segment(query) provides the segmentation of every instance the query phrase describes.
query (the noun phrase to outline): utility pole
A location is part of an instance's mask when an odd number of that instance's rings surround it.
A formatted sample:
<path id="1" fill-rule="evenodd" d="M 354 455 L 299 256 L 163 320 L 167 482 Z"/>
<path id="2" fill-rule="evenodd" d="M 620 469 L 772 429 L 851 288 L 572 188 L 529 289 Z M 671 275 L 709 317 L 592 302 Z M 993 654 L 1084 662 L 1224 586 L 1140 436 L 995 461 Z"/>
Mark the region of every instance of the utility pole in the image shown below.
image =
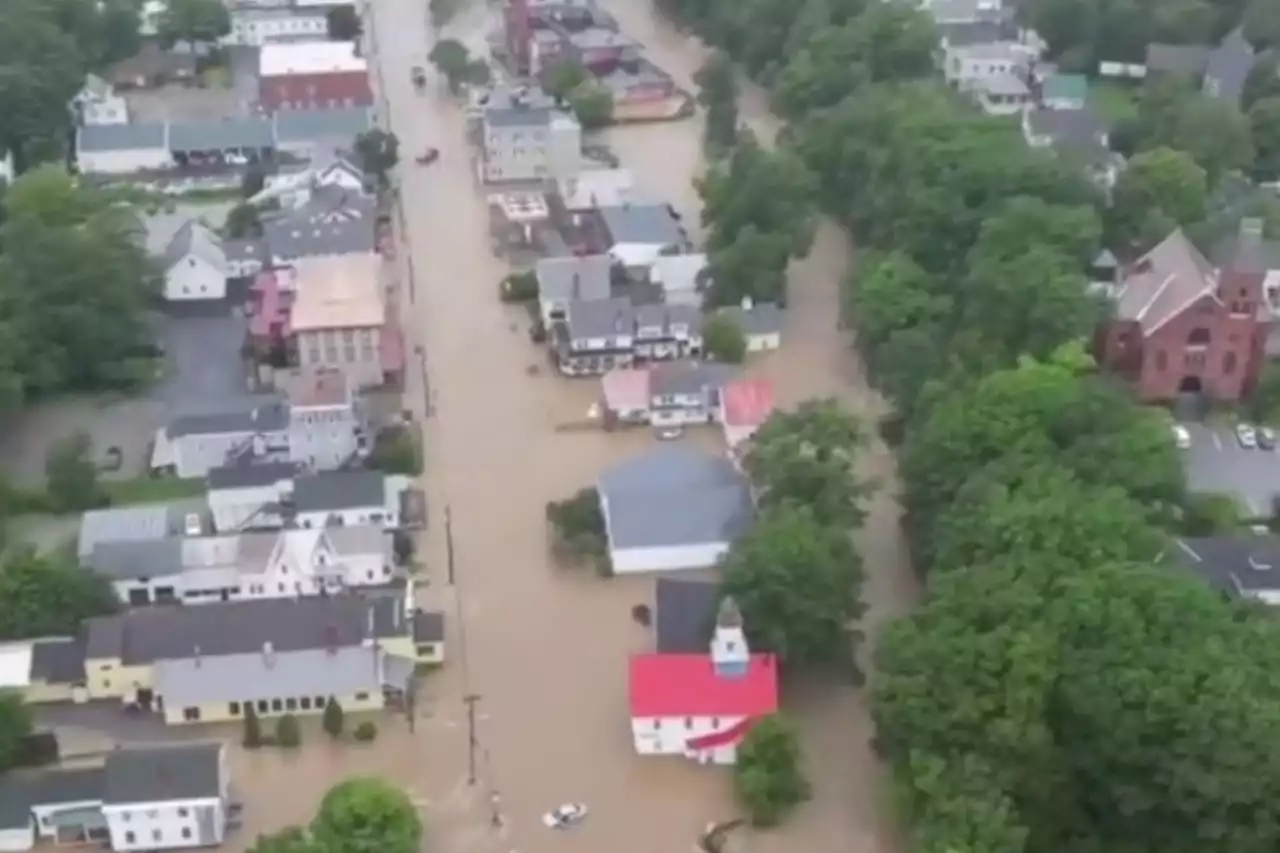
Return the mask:
<path id="1" fill-rule="evenodd" d="M 463 700 L 467 707 L 468 739 L 468 785 L 475 785 L 477 781 L 476 754 L 478 743 L 476 735 L 476 723 L 475 708 L 476 704 L 482 697 L 474 693 L 463 696 Z"/>
<path id="2" fill-rule="evenodd" d="M 446 505 L 444 512 L 445 539 L 446 549 L 448 582 L 451 586 L 455 584 L 455 563 L 454 546 L 451 522 L 451 509 L 450 505 Z"/>

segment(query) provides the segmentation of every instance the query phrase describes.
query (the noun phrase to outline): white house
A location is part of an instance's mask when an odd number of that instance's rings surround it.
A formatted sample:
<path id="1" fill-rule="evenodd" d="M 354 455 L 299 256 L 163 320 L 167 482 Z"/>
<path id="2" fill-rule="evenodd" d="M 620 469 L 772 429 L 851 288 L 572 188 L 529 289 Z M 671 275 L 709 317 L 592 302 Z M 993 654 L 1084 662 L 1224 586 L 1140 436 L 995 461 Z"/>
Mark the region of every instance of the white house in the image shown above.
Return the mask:
<path id="1" fill-rule="evenodd" d="M 175 233 L 159 259 L 164 273 L 164 294 L 166 301 L 177 302 L 224 299 L 226 295 L 226 283 L 228 276 L 228 264 L 220 236 L 200 220 L 191 219 Z"/>
<path id="2" fill-rule="evenodd" d="M 718 614 L 709 653 L 658 653 L 633 656 L 629 664 L 630 718 L 634 748 L 640 755 L 681 755 L 704 764 L 728 765 L 736 762 L 738 746 L 755 722 L 778 711 L 778 666 L 774 654 L 751 654 L 738 610 L 731 600 L 725 599 Z"/>
<path id="3" fill-rule="evenodd" d="M 181 478 L 205 477 L 215 468 L 226 466 L 242 457 L 266 457 L 278 461 L 288 460 L 288 450 L 290 414 L 288 405 L 282 400 L 272 398 L 266 401 L 258 400 L 250 401 L 228 410 L 179 416 L 156 433 L 151 463 L 152 471 L 169 471 Z"/>
<path id="4" fill-rule="evenodd" d="M 650 282 L 661 286 L 664 302 L 669 305 L 682 305 L 701 307 L 703 300 L 703 292 L 707 286 L 709 277 L 708 260 L 704 253 L 661 256 L 655 259 L 649 270 Z"/>
<path id="5" fill-rule="evenodd" d="M 369 525 L 391 529 L 401 525 L 401 500 L 409 484 L 409 477 L 388 476 L 376 471 L 352 470 L 314 473 L 296 477 L 289 505 L 300 528 L 317 528 L 338 525 L 352 526 Z"/>
<path id="6" fill-rule="evenodd" d="M 661 255 L 676 255 L 685 252 L 690 246 L 687 233 L 676 217 L 671 207 L 664 204 L 627 204 L 599 208 L 598 215 L 610 241 L 609 254 L 619 263 L 631 270 L 648 270 Z"/>
<path id="7" fill-rule="evenodd" d="M 764 352 L 778 349 L 781 345 L 781 336 L 785 318 L 783 310 L 777 304 L 769 303 L 754 304 L 750 297 L 744 297 L 740 305 L 721 308 L 719 312 L 732 318 L 742 331 L 748 352 Z"/>
<path id="8" fill-rule="evenodd" d="M 176 537 L 141 542 L 103 543 L 95 548 L 84 563 L 110 580 L 121 601 L 130 606 L 177 602 L 193 605 L 250 599 L 296 597 L 338 593 L 347 589 L 388 584 L 396 573 L 392 533 L 380 527 L 355 526 L 318 529 L 289 529 L 186 538 Z"/>
<path id="9" fill-rule="evenodd" d="M 1017 41 L 1000 42 L 948 47 L 945 51 L 943 67 L 944 76 L 948 84 L 960 90 L 971 91 L 987 80 L 1013 75 L 1025 78 L 1035 57 L 1035 51 Z"/>
<path id="10" fill-rule="evenodd" d="M 117 851 L 146 851 L 219 846 L 225 838 L 230 810 L 228 765 L 223 744 L 192 744 L 119 748 L 108 754 L 103 765 L 8 775 L 0 779 L 0 850 L 25 852 L 44 840 L 61 845 L 98 843 Z"/>
<path id="11" fill-rule="evenodd" d="M 575 176 L 558 179 L 557 190 L 566 210 L 572 213 L 581 213 L 601 208 L 626 204 L 633 200 L 634 179 L 630 170 L 623 168 L 611 169 L 584 169 Z"/>
<path id="12" fill-rule="evenodd" d="M 677 361 L 653 365 L 649 369 L 649 422 L 658 428 L 713 423 L 720 412 L 720 391 L 731 379 L 735 369 L 727 365 L 685 361 Z"/>
<path id="13" fill-rule="evenodd" d="M 145 170 L 167 169 L 173 166 L 174 161 L 168 142 L 169 125 L 164 122 L 138 122 L 140 123 L 86 125 L 76 131 L 76 165 L 82 174 L 126 175 Z"/>
<path id="14" fill-rule="evenodd" d="M 539 259 L 533 271 L 537 279 L 539 307 L 543 323 L 549 326 L 557 321 L 566 321 L 571 304 L 582 301 L 598 301 L 610 298 L 613 263 L 613 259 L 607 255 L 553 257 Z"/>
<path id="15" fill-rule="evenodd" d="M 276 529 L 284 524 L 282 496 L 291 493 L 293 477 L 297 474 L 296 466 L 289 463 L 268 463 L 266 464 L 232 465 L 212 469 L 208 475 L 209 490 L 206 497 L 212 520 L 213 530 L 223 534 L 248 529 Z"/>
<path id="16" fill-rule="evenodd" d="M 231 15 L 231 31 L 220 40 L 225 45 L 259 47 L 271 42 L 312 41 L 327 41 L 327 20 L 321 9 L 306 10 L 290 8 L 259 8 L 244 6 L 234 6 Z"/>
<path id="17" fill-rule="evenodd" d="M 281 208 L 294 209 L 310 204 L 317 190 L 335 186 L 352 193 L 360 193 L 364 191 L 365 177 L 363 171 L 344 157 L 336 157 L 330 161 L 295 172 L 282 172 L 267 176 L 262 189 L 248 200 L 255 205 L 270 202 L 278 202 Z"/>
<path id="18" fill-rule="evenodd" d="M 612 468 L 600 477 L 597 485 L 613 571 L 618 574 L 706 568 L 714 565 L 728 550 L 733 540 L 750 528 L 755 513 L 746 480 L 728 459 L 709 455 L 682 445 L 666 444 Z"/>
<path id="19" fill-rule="evenodd" d="M 289 403 L 288 440 L 289 460 L 309 470 L 323 471 L 338 468 L 355 458 L 365 455 L 369 442 L 363 408 L 352 384 L 343 372 L 336 370 L 304 370 L 285 384 Z"/>
<path id="20" fill-rule="evenodd" d="M 97 75 L 89 74 L 81 91 L 73 98 L 71 106 L 78 124 L 85 126 L 98 125 L 120 125 L 129 123 L 129 109 L 127 100 L 117 93 L 111 85 Z"/>

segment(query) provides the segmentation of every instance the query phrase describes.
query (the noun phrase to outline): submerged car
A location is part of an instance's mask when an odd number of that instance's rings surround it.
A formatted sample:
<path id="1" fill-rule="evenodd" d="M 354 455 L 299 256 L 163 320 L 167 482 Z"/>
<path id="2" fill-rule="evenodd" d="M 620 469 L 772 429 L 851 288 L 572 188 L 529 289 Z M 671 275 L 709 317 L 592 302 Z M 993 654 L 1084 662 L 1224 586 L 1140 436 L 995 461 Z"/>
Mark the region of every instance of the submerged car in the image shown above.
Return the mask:
<path id="1" fill-rule="evenodd" d="M 543 815 L 543 823 L 547 828 L 558 829 L 568 828 L 581 822 L 587 814 L 588 810 L 585 804 L 575 803 L 561 805 L 555 809 Z"/>
<path id="2" fill-rule="evenodd" d="M 417 156 L 416 162 L 421 165 L 429 165 L 438 160 L 440 153 L 438 149 L 433 147 L 429 147 L 424 152 Z"/>

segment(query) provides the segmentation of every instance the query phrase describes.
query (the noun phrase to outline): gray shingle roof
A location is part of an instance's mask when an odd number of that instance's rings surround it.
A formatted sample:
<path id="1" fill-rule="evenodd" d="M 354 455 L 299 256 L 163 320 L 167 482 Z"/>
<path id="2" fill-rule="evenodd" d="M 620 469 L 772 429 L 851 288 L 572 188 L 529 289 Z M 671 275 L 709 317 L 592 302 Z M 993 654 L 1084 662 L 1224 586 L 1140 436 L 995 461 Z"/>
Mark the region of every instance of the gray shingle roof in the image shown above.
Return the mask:
<path id="1" fill-rule="evenodd" d="M 32 651 L 31 678 L 53 684 L 72 684 L 83 682 L 85 676 L 84 663 L 84 643 L 82 638 L 60 638 L 37 641 L 33 644 Z"/>
<path id="2" fill-rule="evenodd" d="M 659 245 L 679 245 L 685 241 L 686 236 L 681 226 L 666 205 L 650 204 L 632 204 L 600 208 L 600 214 L 614 244 L 623 243 Z"/>
<path id="3" fill-rule="evenodd" d="M 265 242 L 272 257 L 282 261 L 318 255 L 351 254 L 373 252 L 376 247 L 376 204 L 373 198 L 335 186 L 318 189 L 307 204 L 297 209 L 284 211 L 263 220 Z"/>
<path id="4" fill-rule="evenodd" d="M 166 123 L 161 122 L 86 126 L 77 130 L 77 150 L 97 152 L 151 149 L 164 149 L 168 147 Z"/>
<path id="5" fill-rule="evenodd" d="M 180 573 L 182 569 L 182 539 L 174 537 L 137 541 L 105 542 L 96 545 L 83 563 L 99 574 L 114 580 L 158 577 Z"/>
<path id="6" fill-rule="evenodd" d="M 192 413 L 176 417 L 167 428 L 167 434 L 172 440 L 187 435 L 206 435 L 247 432 L 278 432 L 287 428 L 289 421 L 288 405 L 281 399 L 271 398 L 264 402 L 261 398 L 247 402 L 241 407 L 220 412 Z"/>
<path id="7" fill-rule="evenodd" d="M 371 619 L 376 637 L 402 636 L 409 630 L 403 618 L 403 599 L 392 597 L 371 602 L 355 595 L 306 597 L 298 599 L 261 599 L 208 604 L 195 607 L 144 608 L 92 619 L 88 621 L 87 659 L 121 658 L 126 665 L 144 664 L 164 659 L 180 659 L 192 656 L 197 648 L 204 657 L 260 651 L 266 642 L 279 652 L 325 647 L 357 645 L 366 637 Z"/>
<path id="8" fill-rule="evenodd" d="M 721 313 L 733 318 L 746 335 L 765 335 L 781 333 L 785 316 L 783 310 L 778 305 L 771 303 L 762 303 L 753 306 L 749 309 L 745 309 L 740 306 L 730 306 L 720 309 Z"/>
<path id="9" fill-rule="evenodd" d="M 612 298 L 589 301 L 583 300 L 569 302 L 567 310 L 567 326 L 570 337 L 574 339 L 601 338 L 623 334 L 632 335 L 635 331 L 635 310 L 629 300 L 624 298 Z"/>
<path id="10" fill-rule="evenodd" d="M 163 250 L 160 260 L 164 270 L 168 271 L 189 255 L 199 258 L 225 274 L 226 268 L 226 258 L 220 237 L 204 223 L 195 219 L 190 219 L 180 227 Z"/>
<path id="11" fill-rule="evenodd" d="M 207 477 L 207 481 L 210 489 L 223 489 L 246 488 L 265 486 L 284 480 L 292 479 L 299 469 L 294 463 L 272 462 L 255 464 L 238 464 L 222 466 L 211 469 Z"/>
<path id="12" fill-rule="evenodd" d="M 1145 63 L 1149 71 L 1179 74 L 1190 76 L 1198 76 L 1204 72 L 1209 52 L 1208 48 L 1197 45 L 1176 45 L 1153 43 L 1147 46 Z"/>
<path id="13" fill-rule="evenodd" d="M 419 609 L 414 612 L 412 622 L 414 643 L 442 642 L 444 638 L 444 617 L 442 613 L 425 611 Z"/>
<path id="14" fill-rule="evenodd" d="M 32 819 L 31 810 L 34 806 L 65 804 L 99 800 L 104 788 L 105 771 L 101 768 L 54 769 L 31 772 L 16 772 L 0 777 L 0 829 L 21 829 L 29 826 Z"/>
<path id="15" fill-rule="evenodd" d="M 106 760 L 102 800 L 106 804 L 141 803 L 220 796 L 222 744 L 207 743 L 119 750 L 110 754 Z"/>
<path id="16" fill-rule="evenodd" d="M 1220 44 L 1208 56 L 1205 70 L 1204 91 L 1208 95 L 1235 103 L 1239 102 L 1246 80 L 1256 61 L 1255 50 L 1244 36 L 1243 27 L 1239 27 L 1227 34 Z"/>
<path id="17" fill-rule="evenodd" d="M 663 446 L 610 469 L 600 478 L 598 488 L 607 513 L 610 543 L 614 549 L 705 544 L 731 541 L 749 528 L 754 515 L 748 488 L 742 477 L 727 459 L 706 455 L 695 449 L 678 446 Z"/>
<path id="18" fill-rule="evenodd" d="M 582 257 L 573 256 L 540 259 L 537 263 L 535 270 L 538 281 L 540 298 L 550 300 L 565 301 L 573 299 L 586 300 L 600 300 L 609 298 L 611 290 L 611 273 L 613 261 L 607 254 Z"/>
<path id="19" fill-rule="evenodd" d="M 196 659 L 158 661 L 154 666 L 155 688 L 174 707 L 185 707 L 234 701 L 255 701 L 283 696 L 347 696 L 359 693 L 377 694 L 382 690 L 381 660 L 385 653 L 377 649 L 356 645 L 330 649 L 320 648 L 265 654 L 261 651 Z"/>
<path id="20" fill-rule="evenodd" d="M 655 365 L 650 371 L 650 393 L 655 396 L 697 394 L 707 389 L 718 390 L 733 377 L 736 370 L 728 365 L 709 363 L 670 362 Z"/>
<path id="21" fill-rule="evenodd" d="M 273 127 L 269 118 L 245 117 L 205 121 L 173 122 L 169 128 L 169 149 L 175 151 L 204 151 L 231 148 L 269 148 L 275 145 Z"/>
<path id="22" fill-rule="evenodd" d="M 293 505 L 300 512 L 325 511 L 356 507 L 379 506 L 385 503 L 385 475 L 376 471 L 331 471 L 314 473 L 297 477 L 294 483 Z"/>
<path id="23" fill-rule="evenodd" d="M 351 144 L 356 136 L 372 127 L 370 109 L 362 107 L 351 107 L 320 110 L 304 110 L 280 112 L 275 115 L 274 122 L 275 138 L 279 143 L 298 142 L 317 142 L 332 141 L 344 144 Z"/>
<path id="24" fill-rule="evenodd" d="M 182 530 L 185 514 L 195 512 L 207 512 L 207 505 L 202 499 L 111 508 L 86 512 L 82 517 L 79 534 L 77 554 L 82 560 L 89 555 L 97 544 L 104 542 L 150 540 L 176 534 Z"/>
<path id="25" fill-rule="evenodd" d="M 655 583 L 655 628 L 656 652 L 662 654 L 685 654 L 706 653 L 709 648 L 721 595 L 719 584 L 712 582 L 679 580 L 660 578 Z"/>

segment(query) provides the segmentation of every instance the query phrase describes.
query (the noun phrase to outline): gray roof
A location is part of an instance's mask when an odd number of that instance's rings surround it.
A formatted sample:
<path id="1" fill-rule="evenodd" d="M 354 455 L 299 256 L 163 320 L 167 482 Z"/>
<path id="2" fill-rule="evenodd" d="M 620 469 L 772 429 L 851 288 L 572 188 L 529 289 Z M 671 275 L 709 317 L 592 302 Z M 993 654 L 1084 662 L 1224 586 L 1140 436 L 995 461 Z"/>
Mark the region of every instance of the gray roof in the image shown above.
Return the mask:
<path id="1" fill-rule="evenodd" d="M 218 120 L 174 122 L 169 126 L 169 149 L 176 151 L 204 151 L 231 148 L 268 148 L 274 146 L 275 141 L 271 119 L 254 117 L 237 117 Z"/>
<path id="2" fill-rule="evenodd" d="M 587 301 L 581 300 L 570 302 L 567 308 L 567 326 L 570 337 L 574 339 L 601 338 L 622 334 L 630 335 L 635 333 L 635 310 L 628 298 L 613 298 Z"/>
<path id="3" fill-rule="evenodd" d="M 225 273 L 226 267 L 226 258 L 220 237 L 204 223 L 195 219 L 190 219 L 180 227 L 170 240 L 161 254 L 161 264 L 165 271 L 170 270 L 189 255 L 202 259 L 216 269 Z"/>
<path id="4" fill-rule="evenodd" d="M 949 47 L 965 47 L 976 44 L 990 43 L 1011 40 L 1017 37 L 1017 25 L 995 20 L 983 21 L 961 21 L 937 24 L 936 28 L 940 39 Z"/>
<path id="5" fill-rule="evenodd" d="M 228 489 L 260 487 L 291 479 L 295 476 L 299 469 L 295 463 L 275 462 L 253 464 L 236 464 L 217 467 L 210 470 L 207 477 L 209 489 Z"/>
<path id="6" fill-rule="evenodd" d="M 154 802 L 181 799 L 193 799 L 219 796 L 222 788 L 221 760 L 223 748 L 218 742 L 174 746 L 161 746 L 119 750 L 110 754 L 106 761 L 102 800 L 105 805 Z"/>
<path id="7" fill-rule="evenodd" d="M 207 505 L 201 499 L 93 510 L 83 514 L 79 533 L 77 553 L 81 560 L 87 557 L 100 542 L 132 541 L 160 539 L 182 531 L 185 515 L 194 512 L 207 512 Z"/>
<path id="8" fill-rule="evenodd" d="M 613 468 L 600 477 L 598 487 L 607 515 L 610 543 L 613 548 L 656 547 L 729 542 L 749 529 L 754 513 L 748 488 L 744 479 L 726 458 L 707 455 L 693 448 L 670 445 L 660 447 Z"/>
<path id="9" fill-rule="evenodd" d="M 418 609 L 413 613 L 412 625 L 413 629 L 413 638 L 415 643 L 441 642 L 444 638 L 444 617 L 442 613 L 425 611 Z"/>
<path id="10" fill-rule="evenodd" d="M 376 203 L 372 197 L 335 186 L 316 189 L 307 205 L 263 218 L 264 237 L 271 256 L 279 260 L 290 260 L 307 256 L 366 253 L 376 249 Z"/>
<path id="11" fill-rule="evenodd" d="M 147 123 L 135 123 L 85 126 L 77 130 L 77 150 L 91 152 L 119 151 L 149 149 L 164 149 L 168 148 L 167 133 L 167 125 L 162 122 L 149 122 Z"/>
<path id="12" fill-rule="evenodd" d="M 1027 121 L 1032 134 L 1049 138 L 1055 146 L 1062 146 L 1070 149 L 1087 150 L 1103 146 L 1101 140 L 1107 132 L 1106 122 L 1092 109 L 1085 107 L 1080 109 L 1036 109 L 1027 113 Z"/>
<path id="13" fill-rule="evenodd" d="M 259 238 L 250 238 L 246 239 L 225 239 L 223 245 L 225 255 L 228 261 L 239 262 L 256 260 L 261 262 L 269 257 L 264 241 Z"/>
<path id="14" fill-rule="evenodd" d="M 1205 71 L 1204 91 L 1211 96 L 1235 103 L 1239 102 L 1246 80 L 1256 61 L 1255 50 L 1244 35 L 1243 27 L 1239 27 L 1227 34 L 1217 48 L 1208 54 Z"/>
<path id="15" fill-rule="evenodd" d="M 48 769 L 31 772 L 12 772 L 0 778 L 0 830 L 22 829 L 30 826 L 32 818 L 31 809 L 36 806 L 98 801 L 103 793 L 105 772 L 101 767 L 76 769 Z"/>
<path id="16" fill-rule="evenodd" d="M 1190 76 L 1198 76 L 1204 72 L 1208 58 L 1209 48 L 1197 45 L 1176 45 L 1153 43 L 1147 46 L 1145 64 L 1149 71 L 1180 74 Z"/>
<path id="17" fill-rule="evenodd" d="M 167 427 L 167 434 L 172 440 L 187 435 L 209 435 L 214 434 L 279 432 L 288 428 L 289 412 L 287 404 L 280 398 L 273 397 L 264 402 L 261 398 L 245 401 L 236 408 L 217 412 L 195 413 L 178 416 Z"/>
<path id="18" fill-rule="evenodd" d="M 296 478 L 294 484 L 293 504 L 298 512 L 328 511 L 354 507 L 381 506 L 386 502 L 385 476 L 382 472 L 354 470 L 321 472 L 303 475 Z"/>
<path id="19" fill-rule="evenodd" d="M 372 127 L 370 109 L 363 107 L 333 108 L 332 109 L 285 111 L 276 113 L 274 120 L 275 139 L 279 142 L 315 142 L 334 141 L 350 145 L 357 136 Z"/>
<path id="20" fill-rule="evenodd" d="M 710 645 L 721 596 L 719 583 L 658 578 L 655 585 L 655 651 L 660 654 L 689 654 L 706 653 Z"/>
<path id="21" fill-rule="evenodd" d="M 567 257 L 543 258 L 537 262 L 535 270 L 539 287 L 539 295 L 542 299 L 564 301 L 573 299 L 584 300 L 600 300 L 609 298 L 611 290 L 611 275 L 613 260 L 608 254 L 582 257 L 573 256 Z"/>
<path id="22" fill-rule="evenodd" d="M 986 77 L 975 83 L 976 88 L 986 94 L 994 96 L 1026 96 L 1029 92 L 1029 88 L 1024 80 L 1014 74 L 999 74 Z"/>
<path id="23" fill-rule="evenodd" d="M 492 127 L 513 128 L 519 128 L 523 127 L 536 128 L 548 126 L 555 111 L 549 107 L 522 107 L 506 105 L 491 107 L 484 111 L 484 122 Z"/>
<path id="24" fill-rule="evenodd" d="M 36 641 L 32 647 L 31 678 L 51 684 L 73 684 L 83 682 L 85 677 L 84 662 L 84 641 L 80 638 L 55 638 Z"/>
<path id="25" fill-rule="evenodd" d="M 683 325 L 691 332 L 700 330 L 703 317 L 701 310 L 696 306 L 684 304 L 648 304 L 637 306 L 634 311 L 636 326 L 643 328 L 660 327 L 667 331 L 673 326 Z"/>
<path id="26" fill-rule="evenodd" d="M 730 306 L 720 309 L 720 312 L 733 318 L 746 335 L 768 335 L 780 333 L 782 329 L 785 317 L 783 309 L 775 303 L 759 303 L 746 310 L 740 306 Z"/>
<path id="27" fill-rule="evenodd" d="M 686 236 L 680 224 L 673 216 L 668 206 L 659 204 L 631 204 L 600 208 L 599 212 L 614 244 L 623 243 L 662 245 L 679 245 L 685 242 Z"/>
<path id="28" fill-rule="evenodd" d="M 358 693 L 380 694 L 382 686 L 381 674 L 383 653 L 376 647 L 353 646 L 317 648 L 267 654 L 260 650 L 241 654 L 159 661 L 154 666 L 155 688 L 173 708 L 234 701 L 255 701 L 283 696 L 347 696 Z"/>
<path id="29" fill-rule="evenodd" d="M 249 600 L 207 604 L 196 607 L 163 607 L 138 609 L 88 620 L 87 659 L 121 658 L 126 666 L 191 657 L 197 648 L 204 657 L 257 652 L 268 642 L 279 652 L 357 645 L 368 635 L 371 622 L 375 637 L 404 636 L 409 630 L 403 611 L 403 599 L 395 597 L 370 601 L 355 595 Z"/>
<path id="30" fill-rule="evenodd" d="M 182 569 L 183 540 L 177 536 L 167 538 L 133 541 L 104 542 L 95 546 L 87 557 L 83 559 L 84 564 L 99 574 L 114 580 L 161 577 L 180 573 Z"/>
<path id="31" fill-rule="evenodd" d="M 686 362 L 657 363 L 650 370 L 650 393 L 654 396 L 700 394 L 707 390 L 717 391 L 732 378 L 736 372 L 735 368 L 722 364 Z"/>

